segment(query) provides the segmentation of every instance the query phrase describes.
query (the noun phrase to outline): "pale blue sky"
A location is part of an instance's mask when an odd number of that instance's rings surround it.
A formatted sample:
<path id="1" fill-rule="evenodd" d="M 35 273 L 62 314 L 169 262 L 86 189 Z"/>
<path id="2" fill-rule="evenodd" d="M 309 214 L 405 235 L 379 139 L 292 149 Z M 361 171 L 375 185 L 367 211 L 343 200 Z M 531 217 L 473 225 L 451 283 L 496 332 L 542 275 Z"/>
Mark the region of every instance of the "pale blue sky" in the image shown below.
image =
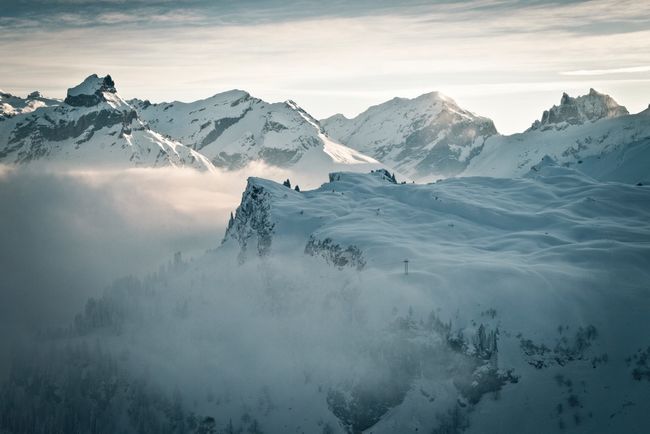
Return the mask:
<path id="1" fill-rule="evenodd" d="M 67 89 L 92 73 L 112 75 L 122 96 L 147 98 L 153 101 L 197 99 L 237 87 L 269 101 L 293 99 L 318 118 L 341 112 L 349 116 L 395 96 L 413 97 L 436 89 L 456 99 L 464 107 L 493 119 L 500 131 L 507 133 L 524 130 L 566 91 L 574 95 L 586 93 L 590 87 L 610 94 L 634 113 L 650 104 L 650 1 L 592 1 L 570 2 L 484 0 L 436 2 L 415 0 L 314 1 L 246 0 L 242 1 L 52 0 L 0 0 L 0 89 L 22 95 L 36 89 L 61 98 Z"/>

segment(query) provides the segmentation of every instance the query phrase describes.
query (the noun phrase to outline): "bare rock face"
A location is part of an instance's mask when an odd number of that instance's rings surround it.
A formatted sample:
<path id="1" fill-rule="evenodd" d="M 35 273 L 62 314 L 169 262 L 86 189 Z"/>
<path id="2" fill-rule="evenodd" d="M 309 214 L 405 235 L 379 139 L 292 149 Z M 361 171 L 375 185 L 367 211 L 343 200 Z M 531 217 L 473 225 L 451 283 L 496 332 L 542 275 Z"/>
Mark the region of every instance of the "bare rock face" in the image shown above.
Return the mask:
<path id="1" fill-rule="evenodd" d="M 270 213 L 271 201 L 271 194 L 261 185 L 257 185 L 254 178 L 249 178 L 247 187 L 242 196 L 242 201 L 236 212 L 235 216 L 231 216 L 224 239 L 222 243 L 229 239 L 233 239 L 238 243 L 240 250 L 238 258 L 240 263 L 245 262 L 248 248 L 254 248 L 259 256 L 263 256 L 269 253 L 271 247 L 273 234 L 275 225 L 272 221 Z"/>
<path id="2" fill-rule="evenodd" d="M 619 105 L 613 98 L 608 95 L 600 93 L 592 88 L 587 95 L 583 95 L 578 97 L 570 97 L 567 93 L 563 93 L 559 106 L 554 105 L 552 108 L 543 112 L 541 120 L 536 120 L 531 126 L 530 130 L 551 128 L 560 129 L 566 128 L 569 125 L 579 125 L 588 122 L 593 122 L 600 119 L 617 117 L 629 114 L 628 110 L 623 106 Z"/>

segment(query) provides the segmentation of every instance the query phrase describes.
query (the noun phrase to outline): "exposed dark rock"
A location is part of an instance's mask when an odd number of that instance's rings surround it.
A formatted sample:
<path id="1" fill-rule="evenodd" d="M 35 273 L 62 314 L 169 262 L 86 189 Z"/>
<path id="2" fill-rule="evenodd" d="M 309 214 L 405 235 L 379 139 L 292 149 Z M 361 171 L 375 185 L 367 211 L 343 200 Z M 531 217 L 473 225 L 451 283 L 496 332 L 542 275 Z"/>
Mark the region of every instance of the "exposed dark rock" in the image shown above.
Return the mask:
<path id="1" fill-rule="evenodd" d="M 326 262 L 340 268 L 348 266 L 360 270 L 364 268 L 366 264 L 362 251 L 357 247 L 353 245 L 344 248 L 340 245 L 333 242 L 332 238 L 326 238 L 323 240 L 318 240 L 311 236 L 306 245 L 304 252 L 309 255 L 314 256 L 318 255 L 324 258 Z"/>
<path id="2" fill-rule="evenodd" d="M 229 239 L 233 239 L 240 245 L 239 261 L 244 263 L 247 253 L 250 244 L 253 243 L 257 254 L 260 256 L 264 256 L 270 252 L 275 223 L 272 223 L 270 213 L 270 194 L 261 186 L 249 181 L 247 187 L 242 196 L 241 204 L 237 209 L 234 218 L 229 222 L 223 242 Z"/>

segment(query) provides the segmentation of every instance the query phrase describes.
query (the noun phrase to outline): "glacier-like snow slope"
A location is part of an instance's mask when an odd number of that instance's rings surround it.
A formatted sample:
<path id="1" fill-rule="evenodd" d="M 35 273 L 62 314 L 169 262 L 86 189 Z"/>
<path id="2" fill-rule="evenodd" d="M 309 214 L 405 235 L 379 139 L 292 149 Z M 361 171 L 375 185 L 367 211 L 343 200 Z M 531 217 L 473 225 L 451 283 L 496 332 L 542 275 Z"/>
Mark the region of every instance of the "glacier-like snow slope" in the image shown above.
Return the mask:
<path id="1" fill-rule="evenodd" d="M 371 107 L 353 119 L 348 119 L 340 113 L 320 122 L 328 135 L 349 146 L 375 158 L 385 164 L 414 179 L 424 180 L 455 175 L 462 171 L 468 163 L 481 149 L 486 138 L 496 134 L 497 130 L 490 119 L 478 116 L 459 107 L 454 100 L 437 92 L 431 92 L 412 99 L 396 98 L 381 104 Z"/>
<path id="2" fill-rule="evenodd" d="M 326 136 L 317 121 L 292 101 L 281 103 L 268 103 L 240 90 L 232 90 L 201 100 L 189 103 L 178 102 L 154 104 L 144 101 L 134 100 L 130 102 L 137 108 L 139 114 L 154 129 L 181 142 L 206 156 L 215 166 L 230 169 L 239 169 L 252 162 L 260 162 L 302 173 L 309 173 L 325 176 L 329 171 L 342 169 L 364 171 L 380 167 L 376 160 L 338 143 Z"/>
<path id="3" fill-rule="evenodd" d="M 588 95 L 572 98 L 564 94 L 560 106 L 555 106 L 543 114 L 541 121 L 536 121 L 528 131 L 510 136 L 494 136 L 488 139 L 479 155 L 474 158 L 461 176 L 520 177 L 547 157 L 560 165 L 575 168 L 597 179 L 630 183 L 650 183 L 650 109 L 631 115 L 608 96 L 597 92 L 592 89 Z"/>
<path id="4" fill-rule="evenodd" d="M 111 76 L 101 77 L 92 74 L 80 84 L 70 89 L 64 102 L 56 105 L 41 106 L 30 111 L 23 108 L 22 112 L 0 122 L 0 161 L 6 163 L 24 163 L 38 160 L 65 165 L 84 165 L 108 167 L 122 167 L 143 166 L 147 167 L 170 166 L 186 166 L 204 170 L 213 170 L 213 166 L 205 157 L 176 141 L 165 137 L 153 130 L 139 117 L 134 109 L 117 94 Z"/>
<path id="5" fill-rule="evenodd" d="M 468 387 L 455 376 L 453 366 L 443 367 L 447 375 L 438 376 L 422 368 L 416 374 L 392 373 L 409 385 L 384 409 L 380 419 L 366 432 L 460 432 L 468 424 L 467 432 L 486 433 L 518 432 L 643 433 L 650 429 L 649 364 L 648 356 L 650 321 L 650 191 L 647 187 L 598 182 L 574 170 L 549 164 L 519 179 L 469 178 L 448 179 L 429 185 L 395 184 L 381 171 L 369 175 L 336 173 L 320 189 L 298 193 L 270 181 L 252 178 L 228 230 L 220 252 L 231 252 L 244 264 L 259 255 L 268 260 L 306 255 L 344 270 L 358 269 L 359 297 L 364 313 L 377 307 L 377 298 L 396 310 L 369 313 L 384 318 L 385 331 L 396 314 L 411 306 L 410 342 L 438 338 L 419 327 L 431 311 L 469 338 L 471 355 L 480 352 L 472 335 L 482 323 L 489 331 L 498 328 L 498 350 L 489 361 L 501 370 L 512 369 L 519 382 L 503 381 L 473 373 Z M 360 413 L 373 401 L 353 387 L 341 386 L 349 407 Z M 417 348 L 401 356 L 416 358 L 421 367 L 427 364 Z M 344 425 L 348 413 L 339 410 L 337 415 Z M 496 382 L 504 387 L 499 393 L 490 388 Z M 336 402 L 329 402 L 329 409 L 337 414 Z M 402 270 L 408 258 L 408 276 Z M 477 371 L 490 369 L 480 363 Z M 453 363 L 453 358 L 435 363 Z"/>

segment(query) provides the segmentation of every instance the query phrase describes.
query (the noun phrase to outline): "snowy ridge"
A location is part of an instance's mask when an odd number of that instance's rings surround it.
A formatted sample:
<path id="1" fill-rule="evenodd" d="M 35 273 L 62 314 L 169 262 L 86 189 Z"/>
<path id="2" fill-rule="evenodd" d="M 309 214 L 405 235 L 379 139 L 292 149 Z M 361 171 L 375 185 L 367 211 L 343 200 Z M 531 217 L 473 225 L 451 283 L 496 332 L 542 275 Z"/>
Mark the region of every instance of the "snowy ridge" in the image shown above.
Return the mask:
<path id="1" fill-rule="evenodd" d="M 17 115 L 32 112 L 41 107 L 45 107 L 55 105 L 59 105 L 61 101 L 54 99 L 44 97 L 37 91 L 30 93 L 26 98 L 22 98 L 3 91 L 0 88 L 0 122 L 7 118 Z"/>
<path id="2" fill-rule="evenodd" d="M 135 100 L 131 102 L 136 108 L 140 116 L 147 121 L 152 128 L 187 145 L 206 156 L 215 166 L 230 169 L 239 169 L 254 161 L 260 161 L 272 166 L 291 169 L 297 172 L 318 174 L 324 176 L 330 171 L 349 165 L 356 165 L 350 170 L 367 170 L 380 167 L 377 161 L 336 142 L 325 135 L 315 119 L 292 101 L 281 103 L 268 103 L 238 89 L 218 94 L 206 99 L 189 103 L 178 102 L 154 104 L 144 101 Z"/>
<path id="3" fill-rule="evenodd" d="M 290 107 L 297 111 L 302 117 L 318 131 L 318 137 L 323 143 L 325 153 L 330 156 L 335 163 L 346 164 L 362 164 L 366 163 L 375 164 L 380 164 L 377 160 L 362 154 L 352 149 L 335 142 L 323 133 L 323 131 L 317 120 L 306 112 L 294 102 L 290 100 L 286 102 Z"/>
<path id="4" fill-rule="evenodd" d="M 70 89 L 64 103 L 41 108 L 9 118 L 0 124 L 0 144 L 5 145 L 0 151 L 0 161 L 7 163 L 25 163 L 33 161 L 53 162 L 61 164 L 126 167 L 139 166 L 149 167 L 170 166 L 186 166 L 204 170 L 212 170 L 213 166 L 205 157 L 181 144 L 154 131 L 139 117 L 133 107 L 117 95 L 111 76 L 101 77 L 92 75 L 79 85 Z"/>
<path id="5" fill-rule="evenodd" d="M 341 115 L 335 115 L 320 122 L 328 135 L 353 148 L 380 161 L 385 164 L 414 179 L 429 179 L 444 176 L 455 175 L 464 169 L 473 156 L 479 152 L 486 138 L 497 133 L 491 120 L 481 117 L 461 108 L 450 98 L 437 92 L 432 92 L 413 99 L 395 98 L 382 104 L 370 108 L 353 119 L 348 119 Z"/>

